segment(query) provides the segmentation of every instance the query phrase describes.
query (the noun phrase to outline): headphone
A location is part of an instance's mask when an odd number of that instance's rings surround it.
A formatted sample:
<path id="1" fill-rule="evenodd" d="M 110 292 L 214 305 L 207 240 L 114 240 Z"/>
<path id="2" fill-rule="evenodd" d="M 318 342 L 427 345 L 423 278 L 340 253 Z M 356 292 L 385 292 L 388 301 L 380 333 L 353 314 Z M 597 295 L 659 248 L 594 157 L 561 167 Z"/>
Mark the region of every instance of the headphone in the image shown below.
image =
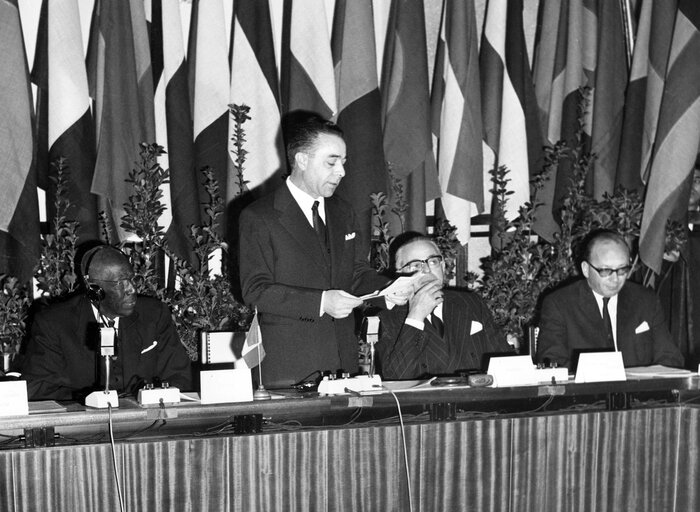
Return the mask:
<path id="1" fill-rule="evenodd" d="M 100 303 L 106 296 L 104 289 L 99 285 L 90 282 L 89 269 L 92 261 L 98 253 L 108 250 L 117 252 L 128 258 L 124 252 L 114 246 L 108 245 L 98 245 L 87 251 L 82 258 L 80 268 L 86 287 L 86 294 L 89 300 L 94 303 Z"/>

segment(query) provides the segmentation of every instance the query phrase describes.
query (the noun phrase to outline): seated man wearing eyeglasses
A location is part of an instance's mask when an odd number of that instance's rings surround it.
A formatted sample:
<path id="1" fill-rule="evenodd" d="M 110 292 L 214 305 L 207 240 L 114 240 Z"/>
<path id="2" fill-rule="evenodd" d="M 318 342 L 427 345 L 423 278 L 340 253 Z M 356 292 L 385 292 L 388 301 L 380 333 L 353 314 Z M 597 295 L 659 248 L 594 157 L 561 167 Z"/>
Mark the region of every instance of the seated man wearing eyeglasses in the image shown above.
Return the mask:
<path id="1" fill-rule="evenodd" d="M 460 370 L 481 370 L 486 367 L 486 354 L 512 354 L 512 349 L 495 325 L 491 314 L 480 297 L 475 293 L 444 289 L 445 263 L 438 247 L 430 238 L 415 232 L 410 232 L 397 237 L 391 247 L 392 260 L 397 273 L 403 275 L 419 273 L 425 274 L 420 286 L 407 304 L 379 313 L 381 336 L 376 348 L 379 360 L 379 369 L 384 379 L 408 379 L 439 375 L 453 374 Z"/>
<path id="2" fill-rule="evenodd" d="M 167 383 L 184 391 L 192 389 L 192 376 L 190 360 L 179 338 L 168 307 L 161 301 L 150 297 L 138 296 L 134 283 L 134 271 L 126 255 L 118 249 L 110 246 L 101 245 L 87 251 L 81 260 L 81 270 L 86 288 L 85 292 L 48 307 L 36 315 L 31 324 L 31 334 L 21 366 L 22 378 L 27 379 L 29 399 L 81 399 L 91 391 L 105 388 L 106 367 L 100 344 L 99 325 L 115 327 L 114 355 L 110 357 L 110 389 L 122 392 L 133 393 L 145 383 Z"/>
<path id="3" fill-rule="evenodd" d="M 626 280 L 631 269 L 630 251 L 624 238 L 617 233 L 605 229 L 590 234 L 584 249 L 581 271 L 585 278 L 551 293 L 544 298 L 541 311 L 536 360 L 543 363 L 553 363 L 573 369 L 580 352 L 613 350 L 622 352 L 624 367 L 644 366 L 659 364 L 672 367 L 683 367 L 683 357 L 671 338 L 658 297 L 652 290 Z"/>

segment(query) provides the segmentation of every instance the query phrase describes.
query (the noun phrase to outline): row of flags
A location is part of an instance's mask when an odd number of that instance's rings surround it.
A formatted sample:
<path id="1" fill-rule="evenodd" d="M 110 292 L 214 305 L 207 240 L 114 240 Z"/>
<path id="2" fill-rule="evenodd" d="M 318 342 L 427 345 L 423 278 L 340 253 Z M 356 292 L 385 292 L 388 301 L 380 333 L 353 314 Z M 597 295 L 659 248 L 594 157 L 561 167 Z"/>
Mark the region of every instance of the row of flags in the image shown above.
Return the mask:
<path id="1" fill-rule="evenodd" d="M 530 179 L 542 166 L 542 145 L 572 139 L 578 125 L 576 114 L 580 87 L 590 87 L 590 104 L 584 119 L 585 144 L 598 155 L 586 186 L 597 199 L 620 184 L 646 194 L 640 249 L 643 261 L 653 269 L 660 268 L 666 219 L 675 217 L 686 194 L 700 136 L 698 57 L 700 8 L 691 0 L 639 1 L 639 18 L 633 28 L 625 0 L 541 0 L 537 44 L 529 53 L 523 24 L 524 0 L 490 0 L 480 13 L 478 2 L 446 0 L 442 5 L 432 80 L 423 0 L 287 0 L 283 2 L 235 0 L 192 0 L 188 22 L 182 19 L 183 4 L 175 0 L 96 0 L 86 49 L 77 0 L 43 1 L 34 61 L 28 64 L 17 0 L 0 0 L 0 63 L 4 71 L 0 79 L 0 169 L 4 184 L 0 206 L 0 270 L 28 279 L 39 252 L 37 184 L 47 192 L 48 214 L 52 214 L 55 170 L 49 163 L 64 155 L 70 174 L 71 217 L 81 222 L 81 240 L 98 237 L 97 211 L 106 211 L 116 229 L 130 191 L 125 179 L 138 160 L 139 142 L 156 142 L 167 149 L 160 163 L 170 170 L 170 185 L 164 190 L 170 207 L 163 220 L 171 247 L 182 257 L 192 258 L 188 225 L 201 222 L 205 195 L 200 169 L 210 166 L 232 213 L 238 201 L 277 185 L 286 170 L 281 123 L 286 113 L 298 109 L 315 111 L 338 122 L 345 132 L 348 146 L 347 174 L 337 193 L 354 204 L 370 238 L 371 193 L 386 192 L 391 200 L 407 203 L 406 215 L 390 217 L 394 235 L 405 229 L 426 229 L 426 202 L 439 198 L 438 210 L 456 227 L 460 242 L 469 242 L 471 218 L 492 208 L 490 169 L 503 164 L 510 169 L 507 213 L 511 218 L 530 197 Z M 535 229 L 549 239 L 557 230 L 554 214 L 572 175 L 563 164 L 544 189 Z M 243 182 L 236 173 L 235 128 L 228 104 L 249 105 L 251 119 L 244 124 L 246 159 Z M 378 33 L 376 7 L 388 4 L 388 24 Z M 235 216 L 227 215 L 223 235 L 235 233 Z"/>

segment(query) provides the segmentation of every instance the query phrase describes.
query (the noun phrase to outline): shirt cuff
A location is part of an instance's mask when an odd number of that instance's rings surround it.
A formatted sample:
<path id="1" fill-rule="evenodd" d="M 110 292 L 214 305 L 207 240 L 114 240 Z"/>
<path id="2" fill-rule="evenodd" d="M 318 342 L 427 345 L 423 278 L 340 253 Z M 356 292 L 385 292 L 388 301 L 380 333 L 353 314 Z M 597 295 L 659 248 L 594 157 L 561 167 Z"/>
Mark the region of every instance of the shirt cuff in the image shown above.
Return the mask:
<path id="1" fill-rule="evenodd" d="M 423 331 L 424 329 L 424 322 L 421 322 L 417 320 L 410 318 L 406 318 L 404 323 L 417 329 Z"/>

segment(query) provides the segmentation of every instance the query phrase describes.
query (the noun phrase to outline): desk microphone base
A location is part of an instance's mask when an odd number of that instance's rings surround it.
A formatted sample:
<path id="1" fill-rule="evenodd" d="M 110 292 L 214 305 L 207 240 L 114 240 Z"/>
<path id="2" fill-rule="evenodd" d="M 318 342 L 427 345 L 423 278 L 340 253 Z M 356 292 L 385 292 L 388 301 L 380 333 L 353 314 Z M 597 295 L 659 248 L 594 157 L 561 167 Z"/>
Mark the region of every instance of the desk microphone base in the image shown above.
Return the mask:
<path id="1" fill-rule="evenodd" d="M 110 405 L 114 408 L 118 408 L 119 404 L 118 395 L 115 389 L 108 391 L 95 391 L 91 393 L 86 397 L 85 404 L 86 406 L 96 408 L 106 408 Z"/>

